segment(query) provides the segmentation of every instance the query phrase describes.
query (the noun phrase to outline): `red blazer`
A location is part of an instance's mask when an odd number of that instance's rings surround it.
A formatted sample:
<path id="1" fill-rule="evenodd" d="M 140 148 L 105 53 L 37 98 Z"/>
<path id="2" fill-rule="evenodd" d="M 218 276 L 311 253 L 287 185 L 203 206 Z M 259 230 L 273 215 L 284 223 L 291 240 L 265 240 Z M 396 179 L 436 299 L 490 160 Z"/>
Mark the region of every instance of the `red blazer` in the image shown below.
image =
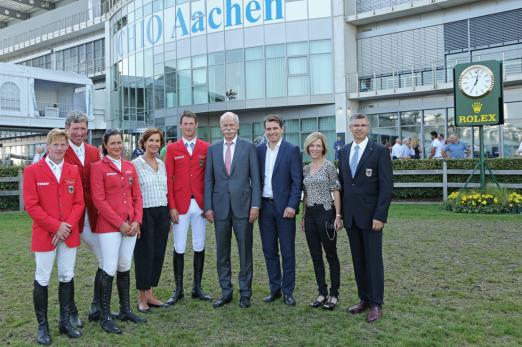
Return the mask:
<path id="1" fill-rule="evenodd" d="M 95 231 L 96 233 L 119 232 L 119 228 L 125 222 L 130 223 L 137 221 L 140 225 L 142 222 L 142 197 L 138 177 L 134 166 L 131 162 L 121 159 L 122 168 L 121 173 L 107 155 L 103 160 L 92 164 L 90 171 L 91 175 L 90 179 L 93 203 L 98 210 L 98 216 Z"/>
<path id="2" fill-rule="evenodd" d="M 36 252 L 47 252 L 55 249 L 52 240 L 60 225 L 64 221 L 72 225 L 72 232 L 65 241 L 67 246 L 72 248 L 80 246 L 79 223 L 85 208 L 83 191 L 80 177 L 77 167 L 64 162 L 59 183 L 46 162 L 43 158 L 38 162 L 25 168 L 23 178 L 23 197 L 26 210 L 33 221 L 32 228 L 32 242 L 31 251 Z"/>
<path id="3" fill-rule="evenodd" d="M 85 203 L 88 213 L 91 230 L 95 230 L 97 215 L 98 213 L 92 201 L 90 185 L 90 168 L 91 164 L 100 160 L 100 156 L 97 148 L 89 144 L 85 143 L 85 156 L 84 165 L 83 165 L 70 145 L 66 152 L 64 159 L 66 163 L 72 164 L 77 166 L 83 186 L 84 198 Z M 85 211 L 80 221 L 80 233 L 83 231 L 85 216 Z"/>
<path id="4" fill-rule="evenodd" d="M 200 208 L 203 209 L 204 205 L 203 201 L 204 197 L 204 181 L 207 153 L 209 146 L 207 142 L 197 139 L 192 155 L 191 157 L 184 143 L 182 138 L 178 141 L 168 145 L 165 157 L 165 162 L 167 174 L 168 196 L 168 203 L 169 209 L 177 209 L 180 214 L 187 214 L 190 204 L 190 200 L 192 196 L 195 198 Z"/>

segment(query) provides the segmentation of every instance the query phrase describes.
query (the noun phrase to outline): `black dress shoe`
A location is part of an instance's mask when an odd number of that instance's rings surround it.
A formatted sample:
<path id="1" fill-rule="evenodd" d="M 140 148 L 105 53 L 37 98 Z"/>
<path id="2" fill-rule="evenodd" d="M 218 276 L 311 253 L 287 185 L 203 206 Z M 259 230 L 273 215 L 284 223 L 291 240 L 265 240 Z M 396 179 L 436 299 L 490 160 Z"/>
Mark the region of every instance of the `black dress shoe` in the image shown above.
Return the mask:
<path id="1" fill-rule="evenodd" d="M 285 305 L 291 306 L 295 306 L 296 304 L 296 302 L 292 295 L 284 295 L 284 297 L 283 301 Z"/>
<path id="2" fill-rule="evenodd" d="M 315 301 L 314 301 L 309 304 L 309 306 L 313 308 L 317 308 L 321 306 L 323 306 L 327 299 L 326 296 L 320 295 L 319 296 Z"/>
<path id="3" fill-rule="evenodd" d="M 141 313 L 150 313 L 151 309 L 150 307 L 149 307 L 145 309 L 140 308 L 140 306 L 141 305 L 137 304 L 137 311 Z"/>
<path id="4" fill-rule="evenodd" d="M 247 308 L 251 306 L 250 298 L 246 297 L 242 297 L 240 298 L 239 307 L 242 308 Z"/>
<path id="5" fill-rule="evenodd" d="M 279 292 L 272 293 L 272 292 L 262 300 L 266 303 L 272 302 L 281 297 L 282 296 L 281 291 L 277 291 Z"/>
<path id="6" fill-rule="evenodd" d="M 214 308 L 218 308 L 230 303 L 231 301 L 232 303 L 232 297 L 224 298 L 225 297 L 220 297 L 219 299 L 214 302 L 213 306 Z"/>

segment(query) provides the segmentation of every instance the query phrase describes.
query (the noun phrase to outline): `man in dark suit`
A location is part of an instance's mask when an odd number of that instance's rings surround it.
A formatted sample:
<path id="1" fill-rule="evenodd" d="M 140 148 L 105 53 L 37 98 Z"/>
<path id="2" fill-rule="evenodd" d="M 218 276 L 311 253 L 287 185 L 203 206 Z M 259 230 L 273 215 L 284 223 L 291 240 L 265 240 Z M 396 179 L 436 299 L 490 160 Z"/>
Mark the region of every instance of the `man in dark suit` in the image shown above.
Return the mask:
<path id="1" fill-rule="evenodd" d="M 298 211 L 301 196 L 302 174 L 302 162 L 299 148 L 283 140 L 283 122 L 278 115 L 268 115 L 264 121 L 265 135 L 267 142 L 256 146 L 259 162 L 262 192 L 262 203 L 260 212 L 259 225 L 263 249 L 269 280 L 270 294 L 264 298 L 265 303 L 272 302 L 281 296 L 281 290 L 284 295 L 284 303 L 292 306 L 296 304 L 293 294 L 295 283 L 295 232 L 296 228 L 295 217 Z M 282 272 L 279 256 L 279 248 L 280 246 L 283 266 Z"/>
<path id="2" fill-rule="evenodd" d="M 258 218 L 261 196 L 259 170 L 255 147 L 252 143 L 237 137 L 237 132 L 239 128 L 239 120 L 237 115 L 231 112 L 225 112 L 220 119 L 220 125 L 225 141 L 220 141 L 209 147 L 207 158 L 205 174 L 205 187 L 204 206 L 205 216 L 209 222 L 215 224 L 217 263 L 217 268 L 222 295 L 214 304 L 215 309 L 231 302 L 233 297 L 233 289 L 231 281 L 231 262 L 230 257 L 232 228 L 236 237 L 239 252 L 240 268 L 238 276 L 240 291 L 240 308 L 249 308 L 252 291 L 253 263 L 252 258 L 253 236 L 253 223 Z"/>
<path id="3" fill-rule="evenodd" d="M 350 118 L 350 129 L 353 135 L 354 141 L 341 149 L 339 160 L 339 176 L 342 189 L 342 211 L 345 226 L 348 232 L 354 270 L 360 302 L 347 310 L 351 313 L 358 314 L 370 309 L 367 320 L 372 322 L 382 317 L 382 308 L 384 292 L 384 270 L 382 256 L 382 248 L 383 228 L 386 221 L 393 190 L 393 173 L 389 151 L 383 146 L 368 139 L 369 127 L 367 115 L 358 113 Z"/>

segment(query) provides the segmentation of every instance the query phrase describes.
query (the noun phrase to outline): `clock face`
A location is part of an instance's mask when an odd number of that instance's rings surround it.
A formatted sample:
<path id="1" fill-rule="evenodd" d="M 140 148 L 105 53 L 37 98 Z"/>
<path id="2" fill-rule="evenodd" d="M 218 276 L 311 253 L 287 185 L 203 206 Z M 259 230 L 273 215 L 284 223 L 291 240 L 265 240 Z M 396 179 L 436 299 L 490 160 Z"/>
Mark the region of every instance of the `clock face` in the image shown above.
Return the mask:
<path id="1" fill-rule="evenodd" d="M 458 85 L 461 91 L 466 95 L 470 97 L 477 98 L 485 95 L 489 93 L 493 89 L 494 85 L 494 75 L 492 71 L 487 67 L 483 65 L 472 65 L 467 68 L 462 72 L 460 76 Z"/>

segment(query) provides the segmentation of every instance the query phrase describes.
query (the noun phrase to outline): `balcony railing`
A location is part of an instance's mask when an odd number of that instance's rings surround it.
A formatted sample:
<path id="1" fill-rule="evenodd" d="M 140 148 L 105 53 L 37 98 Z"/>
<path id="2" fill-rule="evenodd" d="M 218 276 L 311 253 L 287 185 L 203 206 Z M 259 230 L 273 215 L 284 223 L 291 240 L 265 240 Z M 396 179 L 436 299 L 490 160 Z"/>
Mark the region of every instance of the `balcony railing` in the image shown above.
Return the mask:
<path id="1" fill-rule="evenodd" d="M 37 102 L 37 110 L 40 117 L 55 118 L 66 118 L 68 113 L 72 111 L 79 110 L 85 112 L 85 107 L 83 106 L 71 104 L 53 103 L 41 102 Z"/>
<path id="2" fill-rule="evenodd" d="M 431 67 L 424 68 L 420 68 L 413 66 L 407 69 L 393 69 L 388 73 L 376 73 L 361 75 L 358 73 L 347 74 L 346 79 L 348 93 L 356 93 L 375 92 L 383 90 L 394 90 L 403 88 L 407 91 L 415 91 L 417 87 L 430 87 L 434 89 L 438 89 L 444 84 L 453 82 L 453 67 L 458 64 L 469 62 L 469 59 L 461 59 L 454 61 L 449 61 L 438 63 L 433 63 Z M 522 74 L 522 57 L 507 60 L 503 60 L 503 80 L 505 81 L 508 76 Z M 482 59 L 478 60 L 474 58 L 474 62 L 484 61 L 490 59 Z"/>
<path id="3" fill-rule="evenodd" d="M 94 10 L 84 10 L 67 17 L 61 18 L 55 21 L 27 31 L 15 36 L 0 40 L 0 56 L 7 53 L 12 52 L 55 38 L 78 31 L 103 22 L 106 18 L 106 11 L 102 9 L 96 9 Z M 101 5 L 105 8 L 108 4 L 104 3 Z"/>

